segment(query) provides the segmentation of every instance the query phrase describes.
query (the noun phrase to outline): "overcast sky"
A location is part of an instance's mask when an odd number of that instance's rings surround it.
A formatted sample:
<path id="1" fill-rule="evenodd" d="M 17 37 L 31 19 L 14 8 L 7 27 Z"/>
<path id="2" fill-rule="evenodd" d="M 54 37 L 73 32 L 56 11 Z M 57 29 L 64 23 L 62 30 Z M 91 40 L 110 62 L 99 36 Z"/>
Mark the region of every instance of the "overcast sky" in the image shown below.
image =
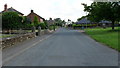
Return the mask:
<path id="1" fill-rule="evenodd" d="M 28 15 L 29 14 L 31 9 L 33 9 L 35 13 L 36 13 L 42 17 L 46 19 L 49 19 L 50 17 L 53 18 L 62 18 L 60 19 L 65 20 L 67 21 L 69 19 L 73 20 L 71 21 L 76 21 L 77 19 L 78 18 L 87 14 L 83 11 L 84 9 L 84 8 L 81 4 L 81 3 L 85 3 L 89 5 L 93 2 L 90 0 L 0 0 L 0 10 L 1 12 L 4 8 L 4 4 L 7 4 L 9 9 L 11 7 L 12 7 L 17 10 L 21 12 L 25 15 Z"/>

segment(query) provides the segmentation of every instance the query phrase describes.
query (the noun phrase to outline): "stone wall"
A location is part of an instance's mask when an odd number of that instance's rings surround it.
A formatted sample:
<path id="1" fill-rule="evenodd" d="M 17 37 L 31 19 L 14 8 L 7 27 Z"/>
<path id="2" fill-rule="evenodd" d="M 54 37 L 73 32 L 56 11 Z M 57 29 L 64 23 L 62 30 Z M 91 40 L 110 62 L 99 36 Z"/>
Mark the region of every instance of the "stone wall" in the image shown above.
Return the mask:
<path id="1" fill-rule="evenodd" d="M 2 44 L 2 49 L 12 46 L 16 44 L 24 41 L 32 38 L 36 37 L 36 33 L 35 32 L 33 33 L 22 34 L 17 36 L 6 38 L 3 39 L 3 37 L 0 41 L 1 46 Z M 53 32 L 54 31 L 46 30 L 41 30 L 41 33 L 39 34 L 43 35 L 48 34 Z"/>
<path id="2" fill-rule="evenodd" d="M 36 37 L 36 33 L 26 33 L 28 34 L 24 34 L 13 37 L 5 38 L 0 41 L 1 46 L 2 44 L 2 49 L 3 49 L 10 46 L 14 45 L 18 43 L 26 40 L 29 39 Z"/>

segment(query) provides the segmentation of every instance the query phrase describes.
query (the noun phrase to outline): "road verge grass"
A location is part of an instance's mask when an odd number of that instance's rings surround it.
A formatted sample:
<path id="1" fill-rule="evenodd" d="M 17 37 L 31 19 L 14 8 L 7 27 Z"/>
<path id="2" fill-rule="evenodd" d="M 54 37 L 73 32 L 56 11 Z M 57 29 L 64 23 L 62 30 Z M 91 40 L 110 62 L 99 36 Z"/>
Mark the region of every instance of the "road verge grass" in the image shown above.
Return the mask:
<path id="1" fill-rule="evenodd" d="M 118 45 L 118 40 L 119 42 L 118 37 L 120 31 L 120 27 L 116 27 L 115 30 L 112 30 L 112 28 L 105 28 L 107 29 L 100 28 L 96 28 L 92 29 L 88 28 L 89 29 L 85 29 L 85 33 L 89 35 L 91 37 L 97 41 L 106 45 L 119 51 L 120 51 L 120 49 Z"/>

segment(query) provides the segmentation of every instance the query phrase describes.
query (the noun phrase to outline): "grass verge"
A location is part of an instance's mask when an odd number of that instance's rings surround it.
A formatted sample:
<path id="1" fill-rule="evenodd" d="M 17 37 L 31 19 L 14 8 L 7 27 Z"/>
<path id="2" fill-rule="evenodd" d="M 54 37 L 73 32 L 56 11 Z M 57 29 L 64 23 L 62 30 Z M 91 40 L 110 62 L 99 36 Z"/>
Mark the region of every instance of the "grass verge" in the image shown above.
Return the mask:
<path id="1" fill-rule="evenodd" d="M 5 38 L 14 36 L 16 35 L 2 35 L 1 33 L 0 38 Z"/>
<path id="2" fill-rule="evenodd" d="M 120 32 L 120 27 L 115 27 L 115 30 L 111 30 L 113 29 L 111 28 L 102 29 L 104 28 L 99 28 L 89 29 L 91 28 L 85 29 L 86 34 L 87 34 L 97 41 L 102 43 L 106 45 L 119 51 L 120 51 L 120 49 L 118 45 L 118 35 L 119 33 L 117 32 Z"/>

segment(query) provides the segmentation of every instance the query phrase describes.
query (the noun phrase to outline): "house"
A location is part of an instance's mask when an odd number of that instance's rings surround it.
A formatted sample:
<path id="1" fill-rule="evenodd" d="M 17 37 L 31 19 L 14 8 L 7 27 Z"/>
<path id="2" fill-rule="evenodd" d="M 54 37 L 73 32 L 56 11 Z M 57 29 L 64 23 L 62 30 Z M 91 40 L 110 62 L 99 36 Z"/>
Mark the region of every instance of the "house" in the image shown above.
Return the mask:
<path id="1" fill-rule="evenodd" d="M 81 28 L 85 27 L 88 28 L 86 27 L 91 27 L 92 28 L 97 26 L 97 23 L 91 21 L 86 18 L 81 19 L 80 21 L 76 22 L 77 27 L 83 27 Z"/>
<path id="2" fill-rule="evenodd" d="M 48 26 L 56 24 L 55 23 L 54 19 L 53 21 L 51 17 L 48 21 L 47 19 L 47 22 Z"/>
<path id="3" fill-rule="evenodd" d="M 12 7 L 11 8 L 7 8 L 7 4 L 4 5 L 4 10 L 1 12 L 0 13 L 1 14 L 5 12 L 14 12 L 18 13 L 19 16 L 23 16 L 24 14 L 18 11 Z"/>
<path id="4" fill-rule="evenodd" d="M 68 19 L 68 23 L 67 21 L 65 25 L 73 24 L 72 23 L 72 21 Z"/>
<path id="5" fill-rule="evenodd" d="M 89 20 L 86 19 L 88 18 L 84 18 L 82 19 L 75 24 L 88 24 L 93 23 Z"/>
<path id="6" fill-rule="evenodd" d="M 37 17 L 39 22 L 44 22 L 44 20 L 46 20 L 37 14 L 33 12 L 35 11 L 31 10 L 31 13 L 27 15 L 27 18 L 31 20 L 31 22 L 33 22 L 36 15 L 36 17 Z"/>
<path id="7" fill-rule="evenodd" d="M 98 24 L 99 26 L 103 26 L 103 25 L 107 26 L 111 26 L 112 24 L 112 22 L 111 21 L 101 20 Z"/>

